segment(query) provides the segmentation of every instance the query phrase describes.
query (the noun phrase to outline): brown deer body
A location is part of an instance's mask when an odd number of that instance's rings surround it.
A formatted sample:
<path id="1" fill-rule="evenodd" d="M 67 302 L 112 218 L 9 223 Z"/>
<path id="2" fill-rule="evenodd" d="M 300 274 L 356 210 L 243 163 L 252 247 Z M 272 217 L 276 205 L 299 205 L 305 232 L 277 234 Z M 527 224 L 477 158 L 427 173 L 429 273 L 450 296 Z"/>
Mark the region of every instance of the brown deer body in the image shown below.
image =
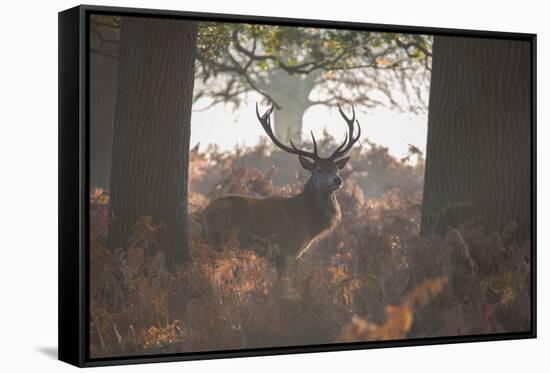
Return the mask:
<path id="1" fill-rule="evenodd" d="M 256 109 L 258 118 L 267 134 L 276 145 L 289 153 L 298 155 L 301 165 L 312 174 L 301 193 L 291 197 L 280 197 L 258 198 L 242 196 L 226 196 L 214 200 L 203 210 L 203 231 L 206 242 L 215 245 L 223 244 L 231 232 L 236 233 L 241 247 L 270 247 L 261 253 L 269 256 L 274 260 L 279 274 L 285 271 L 288 259 L 298 257 L 316 240 L 322 237 L 340 222 L 341 212 L 335 193 L 342 185 L 342 180 L 338 175 L 338 171 L 343 168 L 349 159 L 347 153 L 360 136 L 360 126 L 357 135 L 353 137 L 355 118 L 355 112 L 351 119 L 347 118 L 339 106 L 340 112 L 347 122 L 349 131 L 344 142 L 327 158 L 318 157 L 316 141 L 312 134 L 314 152 L 307 152 L 296 148 L 292 142 L 290 147 L 279 142 L 273 134 L 269 117 L 273 108 L 273 106 L 261 117 Z"/>

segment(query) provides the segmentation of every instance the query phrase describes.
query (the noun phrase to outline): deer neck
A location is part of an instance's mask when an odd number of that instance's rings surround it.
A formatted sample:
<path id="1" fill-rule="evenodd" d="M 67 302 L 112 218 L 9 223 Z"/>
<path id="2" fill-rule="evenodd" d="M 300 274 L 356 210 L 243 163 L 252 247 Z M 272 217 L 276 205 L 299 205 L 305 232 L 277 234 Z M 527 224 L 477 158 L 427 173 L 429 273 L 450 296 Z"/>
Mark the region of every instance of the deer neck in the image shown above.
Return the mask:
<path id="1" fill-rule="evenodd" d="M 314 186 L 310 179 L 306 184 L 302 192 L 300 193 L 299 198 L 303 199 L 309 212 L 311 213 L 314 224 L 316 226 L 321 230 L 334 227 L 340 220 L 341 216 L 340 207 L 336 197 L 335 191 L 323 192 Z"/>

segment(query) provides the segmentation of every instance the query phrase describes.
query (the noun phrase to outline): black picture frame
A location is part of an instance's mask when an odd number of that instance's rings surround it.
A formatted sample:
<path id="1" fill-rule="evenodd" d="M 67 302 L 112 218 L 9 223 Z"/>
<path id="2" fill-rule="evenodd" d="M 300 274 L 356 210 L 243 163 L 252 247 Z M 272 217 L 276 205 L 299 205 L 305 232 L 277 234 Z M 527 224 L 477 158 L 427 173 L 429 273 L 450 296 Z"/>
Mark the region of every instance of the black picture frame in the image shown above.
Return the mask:
<path id="1" fill-rule="evenodd" d="M 347 22 L 203 13 L 162 10 L 81 5 L 59 13 L 59 199 L 59 360 L 81 367 L 192 360 L 319 352 L 409 346 L 536 338 L 536 34 L 467 30 L 412 26 L 387 25 Z M 531 239 L 531 329 L 527 332 L 396 340 L 377 342 L 342 343 L 306 346 L 249 349 L 105 358 L 90 358 L 88 349 L 89 333 L 89 311 L 88 296 L 89 274 L 88 247 L 89 227 L 88 223 L 89 201 L 89 114 L 88 89 L 89 85 L 88 46 L 88 22 L 90 14 L 105 14 L 127 16 L 158 17 L 206 21 L 238 22 L 301 26 L 340 28 L 347 29 L 440 35 L 522 40 L 530 42 L 531 48 L 531 188 Z"/>

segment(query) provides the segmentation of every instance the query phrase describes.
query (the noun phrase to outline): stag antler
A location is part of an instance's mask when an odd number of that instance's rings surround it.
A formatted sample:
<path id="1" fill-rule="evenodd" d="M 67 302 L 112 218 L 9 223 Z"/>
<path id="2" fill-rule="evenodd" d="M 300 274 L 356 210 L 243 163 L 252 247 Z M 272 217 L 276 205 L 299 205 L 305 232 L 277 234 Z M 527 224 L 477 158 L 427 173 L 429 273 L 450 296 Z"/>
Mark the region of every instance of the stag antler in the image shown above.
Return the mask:
<path id="1" fill-rule="evenodd" d="M 275 145 L 286 152 L 310 158 L 314 160 L 319 158 L 317 151 L 317 144 L 312 131 L 311 134 L 314 148 L 312 153 L 304 150 L 298 149 L 294 144 L 292 140 L 290 140 L 290 147 L 280 142 L 275 136 L 271 127 L 270 116 L 274 108 L 274 104 L 261 116 L 258 109 L 258 105 L 256 102 L 256 111 L 257 117 L 261 124 L 265 132 Z"/>
<path id="2" fill-rule="evenodd" d="M 344 142 L 336 148 L 329 158 L 330 159 L 335 160 L 342 157 L 346 155 L 347 153 L 352 147 L 359 139 L 361 134 L 361 128 L 359 122 L 355 118 L 355 113 L 353 105 L 352 108 L 352 118 L 348 118 L 344 112 L 339 104 L 337 104 L 340 113 L 346 122 L 348 126 L 348 132 L 345 136 Z M 355 121 L 357 123 L 358 131 L 357 136 L 353 137 L 354 129 L 354 125 Z"/>

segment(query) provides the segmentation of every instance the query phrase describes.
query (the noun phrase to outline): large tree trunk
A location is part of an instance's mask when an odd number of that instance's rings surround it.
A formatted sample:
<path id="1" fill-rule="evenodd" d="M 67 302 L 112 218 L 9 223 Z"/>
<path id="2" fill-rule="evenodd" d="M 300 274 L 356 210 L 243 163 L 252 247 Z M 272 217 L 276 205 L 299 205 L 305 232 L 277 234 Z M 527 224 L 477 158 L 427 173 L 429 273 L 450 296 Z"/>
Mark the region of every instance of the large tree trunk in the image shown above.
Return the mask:
<path id="1" fill-rule="evenodd" d="M 187 258 L 188 252 L 186 217 L 189 139 L 193 87 L 196 38 L 196 24 L 188 21 L 135 17 L 122 17 L 121 27 L 118 91 L 113 138 L 113 151 L 111 173 L 111 199 L 112 221 L 109 233 L 109 241 L 111 248 L 126 247 L 133 226 L 138 218 L 149 215 L 160 228 L 157 241 L 170 262 L 179 262 Z"/>
<path id="2" fill-rule="evenodd" d="M 315 86 L 315 81 L 321 73 L 318 69 L 306 75 L 290 75 L 286 71 L 279 69 L 273 69 L 269 75 L 265 82 L 256 83 L 271 96 L 281 108 L 274 111 L 274 129 L 276 137 L 285 143 L 288 143 L 290 139 L 299 140 L 302 133 L 303 117 L 306 111 L 312 104 L 309 98 L 310 94 Z"/>
<path id="3" fill-rule="evenodd" d="M 523 41 L 435 36 L 433 48 L 433 64 L 429 106 L 428 135 L 422 222 L 423 234 L 443 234 L 448 227 L 455 227 L 471 219 L 479 219 L 479 223 L 489 230 L 498 231 L 511 223 L 518 224 L 518 239 L 528 239 L 530 230 L 531 172 L 531 129 L 530 42 Z"/>
<path id="4" fill-rule="evenodd" d="M 293 139 L 295 142 L 299 142 L 302 134 L 303 117 L 309 105 L 303 103 L 298 100 L 292 100 L 296 97 L 290 97 L 278 100 L 277 102 L 281 107 L 281 109 L 274 109 L 274 129 L 276 137 L 285 143 L 289 143 L 289 139 Z"/>

